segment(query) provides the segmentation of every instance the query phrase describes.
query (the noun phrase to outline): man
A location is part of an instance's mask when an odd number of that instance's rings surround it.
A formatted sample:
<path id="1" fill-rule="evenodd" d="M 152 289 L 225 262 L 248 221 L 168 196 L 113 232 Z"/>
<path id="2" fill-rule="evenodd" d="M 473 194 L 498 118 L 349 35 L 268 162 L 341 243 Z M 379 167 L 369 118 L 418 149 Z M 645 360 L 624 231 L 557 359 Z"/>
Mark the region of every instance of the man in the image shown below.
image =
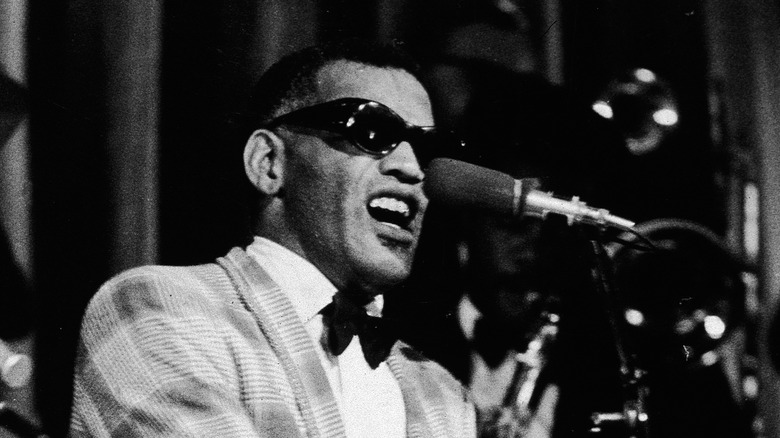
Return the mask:
<path id="1" fill-rule="evenodd" d="M 214 264 L 191 267 L 144 267 L 126 272 L 108 282 L 93 299 L 84 318 L 76 368 L 72 436 L 373 436 L 457 437 L 475 435 L 474 411 L 461 386 L 444 369 L 397 341 L 384 361 L 384 352 L 375 350 L 367 332 L 351 343 L 351 329 L 366 326 L 387 335 L 379 322 L 367 320 L 363 307 L 375 316 L 381 312 L 382 294 L 408 277 L 427 203 L 421 185 L 425 174 L 417 158 L 441 138 L 430 127 L 433 122 L 428 94 L 413 74 L 413 65 L 393 50 L 337 44 L 306 49 L 281 60 L 260 79 L 252 104 L 257 128 L 250 135 L 243 154 L 247 177 L 259 195 L 256 239 L 245 250 L 235 249 Z"/>

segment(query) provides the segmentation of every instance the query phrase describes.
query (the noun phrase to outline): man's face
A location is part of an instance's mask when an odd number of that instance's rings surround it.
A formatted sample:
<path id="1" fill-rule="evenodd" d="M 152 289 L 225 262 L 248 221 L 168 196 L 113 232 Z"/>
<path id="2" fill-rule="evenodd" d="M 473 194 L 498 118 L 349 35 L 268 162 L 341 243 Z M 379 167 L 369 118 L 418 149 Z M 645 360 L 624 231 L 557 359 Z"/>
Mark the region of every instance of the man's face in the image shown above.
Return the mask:
<path id="1" fill-rule="evenodd" d="M 538 219 L 528 218 L 519 221 L 515 219 L 498 217 L 490 215 L 478 215 L 470 220 L 469 243 L 469 280 L 474 282 L 472 300 L 483 313 L 505 323 L 534 321 L 533 315 L 538 309 L 540 294 L 540 281 L 541 223 Z"/>
<path id="2" fill-rule="evenodd" d="M 355 289 L 372 294 L 380 293 L 408 277 L 417 244 L 427 200 L 422 191 L 423 173 L 409 143 L 404 142 L 383 158 L 363 153 L 342 137 L 331 133 L 316 131 L 303 133 L 293 132 L 286 134 L 285 153 L 284 218 L 294 241 L 287 244 L 315 265 L 339 288 Z M 413 125 L 434 125 L 428 94 L 414 77 L 402 70 L 378 68 L 347 61 L 339 61 L 327 65 L 318 73 L 319 99 L 324 102 L 346 97 L 363 98 L 383 103 Z M 406 219 L 402 219 L 405 209 L 410 213 Z"/>

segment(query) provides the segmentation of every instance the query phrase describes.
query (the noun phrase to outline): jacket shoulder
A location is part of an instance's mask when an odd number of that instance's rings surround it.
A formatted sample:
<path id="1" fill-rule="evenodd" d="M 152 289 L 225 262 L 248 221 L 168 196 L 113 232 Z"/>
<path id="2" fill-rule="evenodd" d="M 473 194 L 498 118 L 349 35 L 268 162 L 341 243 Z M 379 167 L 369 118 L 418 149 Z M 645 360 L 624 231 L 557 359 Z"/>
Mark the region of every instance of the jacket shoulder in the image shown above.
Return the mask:
<path id="1" fill-rule="evenodd" d="M 229 279 L 222 268 L 216 263 L 183 267 L 161 266 L 146 266 L 130 269 L 115 276 L 102 285 L 96 294 L 92 297 L 85 313 L 85 320 L 101 315 L 114 314 L 124 318 L 150 311 L 161 311 L 186 314 L 209 312 L 222 305 L 239 305 Z"/>

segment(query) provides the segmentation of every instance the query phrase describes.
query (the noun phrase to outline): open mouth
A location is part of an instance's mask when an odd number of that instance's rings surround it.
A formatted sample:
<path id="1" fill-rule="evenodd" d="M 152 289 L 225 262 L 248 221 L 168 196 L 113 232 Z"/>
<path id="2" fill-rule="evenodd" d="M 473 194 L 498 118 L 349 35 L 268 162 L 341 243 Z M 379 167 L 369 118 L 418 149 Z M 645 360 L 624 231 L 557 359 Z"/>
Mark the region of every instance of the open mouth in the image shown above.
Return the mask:
<path id="1" fill-rule="evenodd" d="M 378 221 L 398 229 L 408 230 L 416 212 L 416 204 L 410 201 L 393 196 L 380 196 L 371 199 L 368 205 L 368 211 L 372 218 Z"/>

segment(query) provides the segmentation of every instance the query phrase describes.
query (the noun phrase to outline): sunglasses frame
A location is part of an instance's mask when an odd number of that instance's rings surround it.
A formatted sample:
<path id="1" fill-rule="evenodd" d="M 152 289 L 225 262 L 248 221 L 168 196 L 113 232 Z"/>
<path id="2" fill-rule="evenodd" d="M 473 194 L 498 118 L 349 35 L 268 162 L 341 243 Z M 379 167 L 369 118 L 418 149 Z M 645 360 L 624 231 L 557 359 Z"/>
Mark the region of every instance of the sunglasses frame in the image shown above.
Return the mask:
<path id="1" fill-rule="evenodd" d="M 464 147 L 463 141 L 458 139 L 451 133 L 442 133 L 433 126 L 418 126 L 408 122 L 384 104 L 367 99 L 346 97 L 299 109 L 276 117 L 264 126 L 268 129 L 273 129 L 283 125 L 289 125 L 331 132 L 341 135 L 362 151 L 370 155 L 381 157 L 387 155 L 394 150 L 401 142 L 406 141 L 412 145 L 416 154 L 428 156 L 434 154 L 434 150 L 423 150 L 415 145 L 431 143 L 435 146 L 429 149 L 437 149 L 442 146 L 437 143 L 447 143 L 448 140 L 459 147 Z M 367 147 L 362 143 L 366 140 L 358 139 L 356 133 L 356 117 L 367 108 L 371 108 L 384 112 L 397 122 L 399 131 L 388 145 L 378 150 Z M 448 134 L 453 138 L 438 142 L 434 138 L 442 137 Z"/>

